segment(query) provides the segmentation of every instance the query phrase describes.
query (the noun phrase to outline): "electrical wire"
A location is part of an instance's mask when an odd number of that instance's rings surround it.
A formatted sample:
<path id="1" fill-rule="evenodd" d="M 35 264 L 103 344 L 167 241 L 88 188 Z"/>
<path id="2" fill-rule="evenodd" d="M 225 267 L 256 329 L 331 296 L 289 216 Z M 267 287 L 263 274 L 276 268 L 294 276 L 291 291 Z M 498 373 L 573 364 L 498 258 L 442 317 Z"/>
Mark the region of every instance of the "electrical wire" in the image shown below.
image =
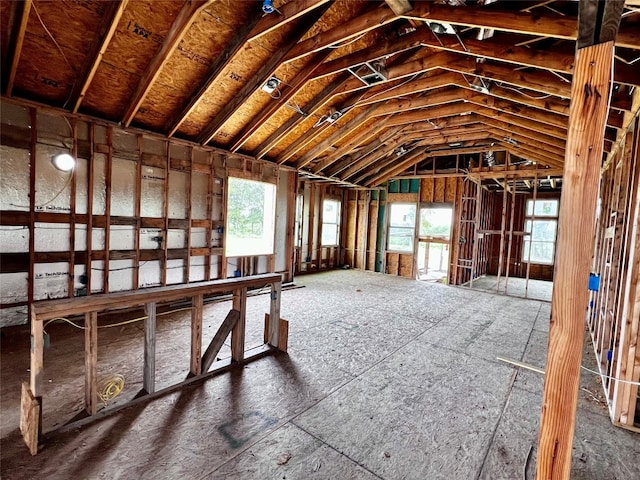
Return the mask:
<path id="1" fill-rule="evenodd" d="M 328 48 L 336 49 L 339 48 L 350 45 L 351 44 L 359 40 L 366 35 L 367 31 L 359 36 L 345 43 L 336 45 L 329 45 Z"/>
<path id="2" fill-rule="evenodd" d="M 55 45 L 61 54 L 64 60 L 67 64 L 73 73 L 76 79 L 73 83 L 71 87 L 69 96 L 65 102 L 63 107 L 64 109 L 70 100 L 76 85 L 77 79 L 77 73 L 75 69 L 69 61 L 58 43 L 50 31 L 45 24 L 40 15 L 34 2 L 32 4 L 33 9 L 40 23 L 43 28 Z"/>
<path id="3" fill-rule="evenodd" d="M 42 204 L 36 205 L 36 208 L 45 206 L 49 205 L 59 197 L 66 189 L 70 183 L 73 175 L 73 171 L 74 170 L 70 171 L 67 179 L 61 190 L 56 193 L 53 198 Z M 11 206 L 22 208 L 30 208 L 30 205 L 22 205 L 10 203 Z"/>
<path id="4" fill-rule="evenodd" d="M 509 90 L 515 91 L 515 92 L 532 99 L 539 100 L 545 99 L 550 97 L 554 95 L 549 94 L 541 96 L 533 96 L 526 93 L 518 89 L 504 84 L 500 82 L 496 82 L 496 85 L 502 88 Z"/>
<path id="5" fill-rule="evenodd" d="M 97 396 L 103 403 L 106 408 L 108 402 L 120 394 L 124 388 L 125 382 L 124 376 L 120 374 L 111 374 L 100 379 L 97 385 Z"/>

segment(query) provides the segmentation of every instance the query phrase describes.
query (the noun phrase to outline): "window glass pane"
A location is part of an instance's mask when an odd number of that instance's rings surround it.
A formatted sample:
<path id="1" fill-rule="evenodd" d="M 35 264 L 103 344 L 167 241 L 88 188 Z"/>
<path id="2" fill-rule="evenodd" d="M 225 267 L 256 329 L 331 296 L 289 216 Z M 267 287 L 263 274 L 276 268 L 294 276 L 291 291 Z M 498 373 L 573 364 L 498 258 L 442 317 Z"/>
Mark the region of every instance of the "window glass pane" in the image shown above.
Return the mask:
<path id="1" fill-rule="evenodd" d="M 262 255 L 274 253 L 275 203 L 276 187 L 272 184 L 237 178 L 229 177 L 228 184 L 225 256 L 229 257 L 249 255 Z"/>
<path id="2" fill-rule="evenodd" d="M 536 200 L 534 209 L 533 200 L 527 200 L 527 204 L 526 213 L 527 216 L 545 216 L 554 217 L 558 216 L 559 203 L 557 199 L 552 199 L 548 200 Z"/>
<path id="3" fill-rule="evenodd" d="M 331 200 L 324 200 L 323 205 L 323 223 L 334 223 L 334 224 L 338 223 L 338 215 L 339 205 L 337 201 Z"/>
<path id="4" fill-rule="evenodd" d="M 416 204 L 405 204 L 395 203 L 390 205 L 390 226 L 395 227 L 410 227 L 414 228 L 415 224 L 416 208 Z"/>
<path id="5" fill-rule="evenodd" d="M 533 241 L 537 240 L 554 242 L 556 235 L 556 220 L 534 220 L 532 228 L 531 237 Z"/>
<path id="6" fill-rule="evenodd" d="M 389 227 L 389 233 L 388 250 L 408 252 L 413 252 L 413 244 L 414 230 L 413 228 L 399 227 Z"/>
<path id="7" fill-rule="evenodd" d="M 338 228 L 337 224 L 324 223 L 322 227 L 322 235 L 321 240 L 322 246 L 326 246 L 337 245 Z"/>
<path id="8" fill-rule="evenodd" d="M 553 242 L 534 242 L 532 243 L 527 240 L 525 240 L 523 248 L 523 261 L 529 261 L 529 249 L 532 244 L 530 259 L 531 263 L 544 264 L 553 264 L 554 256 L 554 248 L 555 246 Z"/>
<path id="9" fill-rule="evenodd" d="M 452 208 L 421 208 L 420 213 L 419 236 L 429 236 L 434 237 L 449 238 L 450 234 L 452 219 Z"/>

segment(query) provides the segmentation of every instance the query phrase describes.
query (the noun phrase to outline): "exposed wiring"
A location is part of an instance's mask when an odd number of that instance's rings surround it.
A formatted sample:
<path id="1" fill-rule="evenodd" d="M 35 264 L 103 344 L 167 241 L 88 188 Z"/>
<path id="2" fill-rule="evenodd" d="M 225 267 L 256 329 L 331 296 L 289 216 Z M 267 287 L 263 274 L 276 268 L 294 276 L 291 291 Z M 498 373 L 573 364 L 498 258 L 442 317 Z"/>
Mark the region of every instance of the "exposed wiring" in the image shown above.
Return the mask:
<path id="1" fill-rule="evenodd" d="M 104 328 L 108 328 L 126 325 L 148 319 L 148 316 L 143 316 L 135 318 L 112 324 L 102 325 L 97 326 L 98 329 Z M 43 326 L 43 330 L 46 334 L 45 328 L 50 324 L 56 321 L 63 321 L 69 324 L 78 329 L 85 330 L 86 327 L 64 317 L 60 317 L 49 320 Z M 167 315 L 184 311 L 191 310 L 193 307 L 187 307 L 183 308 L 177 309 L 165 312 L 157 313 L 156 316 L 160 316 Z"/>
<path id="2" fill-rule="evenodd" d="M 278 89 L 280 88 L 276 88 L 272 91 L 274 92 L 269 93 L 269 96 L 274 99 L 278 99 L 282 96 L 282 92 Z M 274 93 L 277 93 L 277 95 L 274 95 Z"/>
<path id="3" fill-rule="evenodd" d="M 36 205 L 36 207 L 43 207 L 49 205 L 54 201 L 65 191 L 69 184 L 73 176 L 73 171 L 74 170 L 70 171 L 67 179 L 61 190 L 56 193 L 53 198 L 42 204 Z M 10 203 L 11 206 L 22 208 L 30 208 L 30 205 L 22 205 Z"/>
<path id="4" fill-rule="evenodd" d="M 539 100 L 545 99 L 550 97 L 554 95 L 549 94 L 541 96 L 536 96 L 530 95 L 524 92 L 517 88 L 512 87 L 504 84 L 500 82 L 496 82 L 496 85 L 502 88 L 509 90 L 515 91 L 515 92 L 532 99 Z"/>
<path id="5" fill-rule="evenodd" d="M 340 48 L 352 44 L 360 39 L 365 36 L 367 32 L 365 32 L 359 36 L 345 43 L 336 45 L 331 45 L 327 47 L 329 48 L 335 49 Z"/>
<path id="6" fill-rule="evenodd" d="M 97 385 L 97 396 L 103 403 L 106 408 L 108 402 L 120 394 L 124 388 L 125 382 L 124 376 L 117 374 L 111 374 L 100 379 Z"/>
<path id="7" fill-rule="evenodd" d="M 531 365 L 521 362 L 501 357 L 496 357 L 497 360 L 519 367 L 527 369 L 544 375 L 546 373 L 544 369 Z M 613 380 L 617 382 L 633 385 L 636 385 L 640 386 L 640 382 L 622 379 L 604 374 L 581 365 L 581 369 L 594 374 L 598 375 L 602 378 Z"/>
<path id="8" fill-rule="evenodd" d="M 61 54 L 64 60 L 67 64 L 73 73 L 75 78 L 77 79 L 77 73 L 75 69 L 69 61 L 58 43 L 50 31 L 45 24 L 40 15 L 34 2 L 32 4 L 33 9 L 40 23 L 43 28 L 55 45 Z M 64 109 L 70 100 L 76 85 L 76 81 L 75 79 L 71 87 L 69 96 L 65 102 L 63 107 Z"/>

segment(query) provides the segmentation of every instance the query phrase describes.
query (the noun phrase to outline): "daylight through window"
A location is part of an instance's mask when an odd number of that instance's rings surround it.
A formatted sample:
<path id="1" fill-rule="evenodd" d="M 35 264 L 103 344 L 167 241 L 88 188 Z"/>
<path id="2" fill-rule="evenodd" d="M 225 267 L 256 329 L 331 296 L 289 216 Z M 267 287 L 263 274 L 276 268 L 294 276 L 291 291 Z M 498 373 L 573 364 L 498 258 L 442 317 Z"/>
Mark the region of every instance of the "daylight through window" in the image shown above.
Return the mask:
<path id="1" fill-rule="evenodd" d="M 228 183 L 226 233 L 225 256 L 232 257 L 254 255 L 268 255 L 274 253 L 274 240 L 276 189 L 275 185 L 267 183 L 237 178 L 229 176 Z"/>
<path id="2" fill-rule="evenodd" d="M 531 235 L 525 235 L 523 248 L 522 261 L 539 264 L 553 265 L 554 259 L 558 211 L 559 203 L 557 199 L 549 199 L 547 200 L 527 200 L 525 224 L 525 232 Z"/>
<path id="3" fill-rule="evenodd" d="M 388 250 L 392 251 L 407 252 L 413 252 L 414 248 L 414 243 L 416 216 L 416 204 L 391 203 L 390 208 L 389 219 Z"/>
<path id="4" fill-rule="evenodd" d="M 335 200 L 324 200 L 323 203 L 321 242 L 322 246 L 337 246 L 339 242 L 338 242 L 340 207 L 340 203 Z"/>

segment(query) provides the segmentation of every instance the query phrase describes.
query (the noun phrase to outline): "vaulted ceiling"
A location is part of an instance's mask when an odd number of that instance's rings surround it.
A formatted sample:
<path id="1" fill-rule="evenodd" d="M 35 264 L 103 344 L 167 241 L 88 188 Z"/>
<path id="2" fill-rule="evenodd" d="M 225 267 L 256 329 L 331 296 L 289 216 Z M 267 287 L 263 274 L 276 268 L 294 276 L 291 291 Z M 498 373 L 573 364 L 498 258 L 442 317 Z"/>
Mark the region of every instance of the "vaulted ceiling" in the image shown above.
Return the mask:
<path id="1" fill-rule="evenodd" d="M 242 153 L 300 169 L 307 175 L 371 187 L 431 159 L 452 155 L 499 151 L 558 170 L 563 164 L 578 19 L 578 1 L 448 0 L 444 1 L 274 0 L 272 14 L 263 11 L 271 2 L 226 0 L 159 1 L 155 0 L 25 0 L 0 3 L 2 42 L 2 94 L 163 134 Z M 613 91 L 605 139 L 605 154 L 613 149 L 633 107 L 633 92 L 640 79 L 640 0 L 627 0 L 617 38 Z"/>

